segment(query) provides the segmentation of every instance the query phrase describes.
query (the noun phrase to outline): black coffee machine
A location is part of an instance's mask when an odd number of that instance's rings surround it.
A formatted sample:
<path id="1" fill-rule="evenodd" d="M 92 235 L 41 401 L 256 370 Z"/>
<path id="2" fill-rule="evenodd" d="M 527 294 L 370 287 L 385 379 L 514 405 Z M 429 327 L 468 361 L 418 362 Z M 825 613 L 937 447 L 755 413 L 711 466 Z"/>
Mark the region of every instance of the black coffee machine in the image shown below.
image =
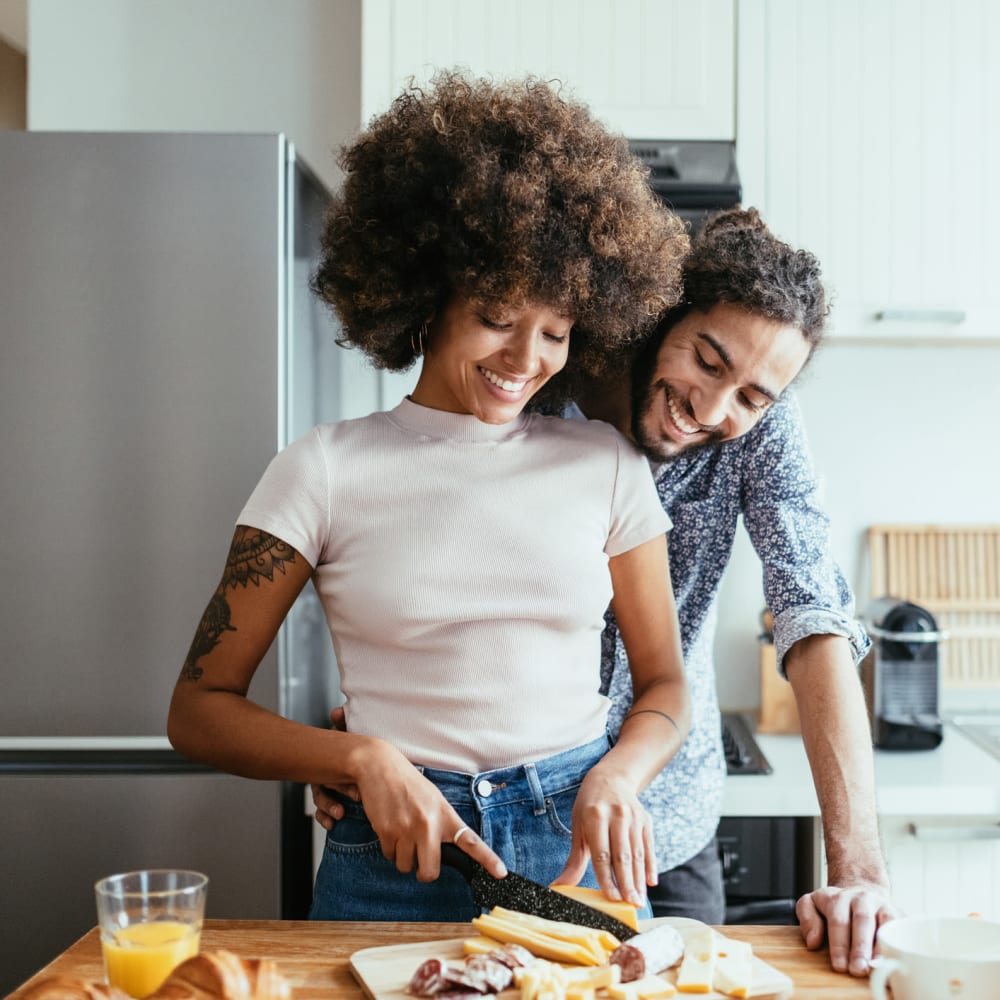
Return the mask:
<path id="1" fill-rule="evenodd" d="M 860 670 L 875 747 L 883 749 L 933 749 L 941 743 L 943 731 L 939 710 L 940 671 L 939 666 L 939 644 L 947 635 L 938 629 L 935 620 L 929 611 L 913 603 L 895 598 L 886 597 L 873 602 L 865 616 L 865 626 L 872 639 L 872 648 L 861 664 Z"/>

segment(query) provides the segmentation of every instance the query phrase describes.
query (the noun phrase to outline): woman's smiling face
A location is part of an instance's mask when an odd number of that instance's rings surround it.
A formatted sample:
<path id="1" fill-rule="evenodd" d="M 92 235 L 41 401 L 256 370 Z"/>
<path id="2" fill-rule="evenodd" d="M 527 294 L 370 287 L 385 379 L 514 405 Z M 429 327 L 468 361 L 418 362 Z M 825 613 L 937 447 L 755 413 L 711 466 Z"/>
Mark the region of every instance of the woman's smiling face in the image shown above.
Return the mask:
<path id="1" fill-rule="evenodd" d="M 810 354 L 810 346 L 799 327 L 766 318 L 731 303 L 719 303 L 706 312 L 692 311 L 667 332 L 650 372 L 642 374 L 642 389 L 634 403 L 631 426 L 636 443 L 652 459 L 663 462 L 687 450 L 737 438 L 751 429 L 799 373 Z"/>
<path id="2" fill-rule="evenodd" d="M 472 300 L 454 294 L 440 314 L 428 325 L 421 372 L 410 399 L 421 405 L 449 412 L 475 415 L 482 423 L 505 424 L 516 418 L 530 399 L 566 365 L 573 320 L 542 305 L 530 304 L 513 309 L 484 308 Z"/>

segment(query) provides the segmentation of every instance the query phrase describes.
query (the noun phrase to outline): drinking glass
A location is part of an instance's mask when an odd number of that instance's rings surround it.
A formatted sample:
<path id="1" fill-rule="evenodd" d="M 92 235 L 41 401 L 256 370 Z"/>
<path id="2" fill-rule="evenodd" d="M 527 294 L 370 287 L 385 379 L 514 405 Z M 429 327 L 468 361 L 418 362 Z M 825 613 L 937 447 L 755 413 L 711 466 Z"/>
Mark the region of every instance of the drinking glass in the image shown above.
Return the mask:
<path id="1" fill-rule="evenodd" d="M 136 871 L 108 876 L 95 884 L 98 919 L 107 981 L 138 1000 L 155 992 L 178 964 L 198 953 L 209 878 L 203 874 L 190 870 L 157 869 Z"/>

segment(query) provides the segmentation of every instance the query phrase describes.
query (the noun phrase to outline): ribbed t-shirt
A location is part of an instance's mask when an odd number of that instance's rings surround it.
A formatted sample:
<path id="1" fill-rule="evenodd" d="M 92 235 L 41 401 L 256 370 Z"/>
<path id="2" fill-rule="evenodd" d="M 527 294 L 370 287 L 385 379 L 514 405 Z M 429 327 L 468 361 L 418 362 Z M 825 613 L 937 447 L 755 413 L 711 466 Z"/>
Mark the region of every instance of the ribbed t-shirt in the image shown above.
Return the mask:
<path id="1" fill-rule="evenodd" d="M 601 631 L 612 592 L 607 560 L 669 530 L 670 522 L 659 501 L 647 462 L 629 441 L 606 423 L 527 414 L 506 425 L 487 425 L 474 417 L 425 408 L 405 398 L 394 410 L 317 427 L 275 456 L 237 521 L 263 530 L 290 544 L 310 563 L 334 644 L 349 731 L 386 739 L 416 764 L 472 774 L 540 759 L 586 743 L 604 733 L 610 701 L 600 693 Z"/>

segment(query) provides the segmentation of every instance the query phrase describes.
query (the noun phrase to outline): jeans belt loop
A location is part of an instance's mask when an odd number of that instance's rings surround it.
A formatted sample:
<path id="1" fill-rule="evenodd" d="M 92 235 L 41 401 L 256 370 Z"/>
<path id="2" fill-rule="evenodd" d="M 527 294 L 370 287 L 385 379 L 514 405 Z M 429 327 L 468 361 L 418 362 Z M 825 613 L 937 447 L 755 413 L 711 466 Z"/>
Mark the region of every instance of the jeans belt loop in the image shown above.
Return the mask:
<path id="1" fill-rule="evenodd" d="M 528 784 L 532 794 L 533 804 L 533 814 L 536 816 L 544 815 L 546 811 L 546 807 L 544 794 L 534 763 L 529 763 L 524 766 L 524 769 Z"/>

